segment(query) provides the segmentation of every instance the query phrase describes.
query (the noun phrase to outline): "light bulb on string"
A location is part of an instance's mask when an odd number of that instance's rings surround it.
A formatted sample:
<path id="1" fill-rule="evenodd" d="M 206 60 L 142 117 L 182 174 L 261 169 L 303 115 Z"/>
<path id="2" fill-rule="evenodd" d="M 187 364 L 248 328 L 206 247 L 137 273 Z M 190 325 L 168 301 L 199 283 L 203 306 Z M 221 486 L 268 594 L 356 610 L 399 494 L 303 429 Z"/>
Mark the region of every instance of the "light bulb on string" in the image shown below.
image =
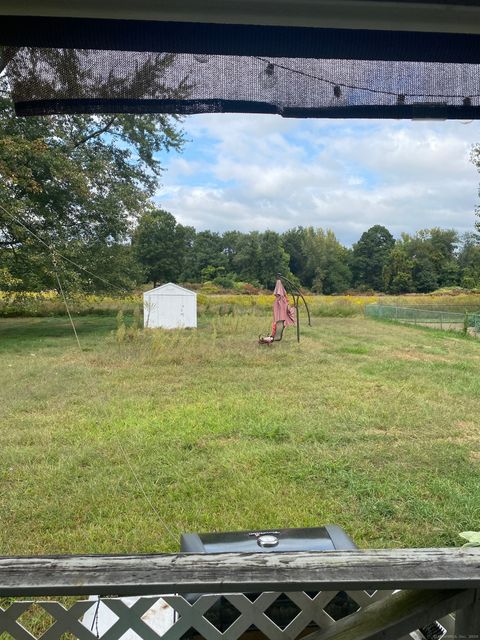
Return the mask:
<path id="1" fill-rule="evenodd" d="M 268 63 L 265 68 L 265 69 L 260 72 L 258 76 L 261 87 L 265 89 L 270 89 L 274 87 L 277 83 L 278 79 L 275 73 L 275 65 L 272 63 Z"/>
<path id="2" fill-rule="evenodd" d="M 471 107 L 472 105 L 472 101 L 471 97 L 467 97 L 469 96 L 463 98 L 462 103 L 464 107 Z M 470 124 L 474 121 L 472 120 L 468 120 L 466 121 L 461 121 L 461 124 L 465 125 Z"/>
<path id="3" fill-rule="evenodd" d="M 330 99 L 328 103 L 330 107 L 341 107 L 346 105 L 346 98 L 344 94 L 340 85 L 333 85 L 333 95 Z"/>

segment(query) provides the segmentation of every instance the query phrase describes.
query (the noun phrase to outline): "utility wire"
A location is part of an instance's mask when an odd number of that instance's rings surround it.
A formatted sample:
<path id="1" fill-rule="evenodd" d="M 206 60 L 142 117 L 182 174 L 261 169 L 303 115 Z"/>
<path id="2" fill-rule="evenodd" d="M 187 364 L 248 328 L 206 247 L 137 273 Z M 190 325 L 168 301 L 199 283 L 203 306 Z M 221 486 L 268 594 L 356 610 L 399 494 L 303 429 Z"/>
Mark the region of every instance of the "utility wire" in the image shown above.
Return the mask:
<path id="1" fill-rule="evenodd" d="M 124 448 L 120 443 L 120 441 L 116 441 L 120 451 L 121 451 L 126 462 L 146 502 L 150 507 L 152 511 L 159 521 L 163 528 L 170 536 L 174 541 L 178 543 L 178 534 L 174 532 L 172 528 L 168 525 L 159 512 L 146 492 L 143 485 L 138 476 Z"/>
<path id="2" fill-rule="evenodd" d="M 76 341 L 81 352 L 82 349 L 77 332 L 64 291 L 61 282 L 58 271 L 58 266 L 56 261 L 55 254 L 52 247 L 52 261 L 54 266 L 54 270 L 57 281 L 65 306 L 76 340 Z"/>
<path id="3" fill-rule="evenodd" d="M 13 220 L 27 231 L 48 249 L 64 260 L 91 276 L 117 290 L 123 293 L 128 293 L 128 290 L 112 283 L 97 274 L 90 271 L 81 265 L 64 255 L 54 248 L 44 240 L 35 232 L 31 229 L 20 219 L 9 211 L 2 205 L 0 203 L 0 209 L 5 213 Z"/>
<path id="4" fill-rule="evenodd" d="M 135 470 L 125 449 L 118 438 L 113 440 L 121 453 L 136 483 L 146 502 L 164 530 L 168 533 L 171 538 L 176 542 L 178 541 L 178 536 L 162 517 L 158 509 L 157 509 L 148 495 L 138 475 Z M 84 359 L 85 364 L 89 364 L 86 358 L 80 342 L 76 328 L 68 306 L 67 300 L 64 294 L 60 279 L 58 274 L 56 262 L 54 260 L 54 267 L 57 279 L 63 298 L 78 346 Z"/>

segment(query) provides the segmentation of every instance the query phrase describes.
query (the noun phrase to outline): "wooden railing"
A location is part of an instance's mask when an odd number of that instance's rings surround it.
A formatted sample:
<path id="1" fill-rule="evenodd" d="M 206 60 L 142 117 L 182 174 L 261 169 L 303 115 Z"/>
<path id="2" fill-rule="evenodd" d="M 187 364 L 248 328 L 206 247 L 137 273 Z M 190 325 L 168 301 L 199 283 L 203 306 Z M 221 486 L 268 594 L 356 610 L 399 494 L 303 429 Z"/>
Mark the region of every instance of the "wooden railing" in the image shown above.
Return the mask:
<path id="1" fill-rule="evenodd" d="M 305 635 L 312 640 L 360 640 L 435 637 L 435 629 L 425 627 L 438 620 L 446 637 L 461 640 L 480 638 L 480 548 L 460 549 L 370 550 L 366 551 L 238 554 L 173 554 L 130 556 L 69 556 L 0 558 L 0 597 L 6 599 L 0 609 L 0 634 L 7 633 L 16 640 L 56 640 L 66 633 L 81 640 L 117 640 L 127 633 L 135 632 L 143 640 L 176 640 L 194 635 L 211 640 L 233 640 L 255 632 L 272 640 L 293 639 Z M 36 634 L 24 621 L 32 610 L 48 613 L 49 622 Z M 289 619 L 279 622 L 278 609 L 290 610 Z M 67 603 L 55 602 L 53 597 L 76 596 Z M 222 621 L 221 610 L 228 610 L 230 618 Z M 159 623 L 163 611 L 167 623 Z"/>

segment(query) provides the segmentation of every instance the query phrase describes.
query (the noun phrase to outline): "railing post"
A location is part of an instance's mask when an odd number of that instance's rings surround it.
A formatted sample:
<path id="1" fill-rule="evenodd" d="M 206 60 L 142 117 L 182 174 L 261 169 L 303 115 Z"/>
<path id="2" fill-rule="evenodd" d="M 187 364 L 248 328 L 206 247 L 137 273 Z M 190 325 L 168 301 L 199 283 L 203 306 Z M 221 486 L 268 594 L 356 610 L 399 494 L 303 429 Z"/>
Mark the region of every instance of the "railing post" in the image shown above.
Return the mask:
<path id="1" fill-rule="evenodd" d="M 476 588 L 474 602 L 466 607 L 456 612 L 455 621 L 455 640 L 480 640 L 480 590 Z"/>

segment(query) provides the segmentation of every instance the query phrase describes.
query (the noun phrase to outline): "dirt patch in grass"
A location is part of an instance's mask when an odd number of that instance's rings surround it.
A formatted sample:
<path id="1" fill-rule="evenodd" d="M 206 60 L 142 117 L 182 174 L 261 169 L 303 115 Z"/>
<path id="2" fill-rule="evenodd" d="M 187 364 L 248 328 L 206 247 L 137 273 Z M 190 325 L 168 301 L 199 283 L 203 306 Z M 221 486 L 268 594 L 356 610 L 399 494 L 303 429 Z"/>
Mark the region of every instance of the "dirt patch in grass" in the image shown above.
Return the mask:
<path id="1" fill-rule="evenodd" d="M 368 436 L 389 436 L 388 428 L 381 429 L 379 428 L 369 428 L 364 431 L 364 434 Z"/>
<path id="2" fill-rule="evenodd" d="M 454 426 L 460 433 L 456 436 L 452 437 L 452 441 L 470 443 L 473 442 L 480 442 L 480 430 L 479 425 L 471 421 L 457 421 Z"/>
<path id="3" fill-rule="evenodd" d="M 441 356 L 416 350 L 408 350 L 404 351 L 393 351 L 391 354 L 394 358 L 407 361 L 432 362 L 449 362 L 448 358 Z"/>

